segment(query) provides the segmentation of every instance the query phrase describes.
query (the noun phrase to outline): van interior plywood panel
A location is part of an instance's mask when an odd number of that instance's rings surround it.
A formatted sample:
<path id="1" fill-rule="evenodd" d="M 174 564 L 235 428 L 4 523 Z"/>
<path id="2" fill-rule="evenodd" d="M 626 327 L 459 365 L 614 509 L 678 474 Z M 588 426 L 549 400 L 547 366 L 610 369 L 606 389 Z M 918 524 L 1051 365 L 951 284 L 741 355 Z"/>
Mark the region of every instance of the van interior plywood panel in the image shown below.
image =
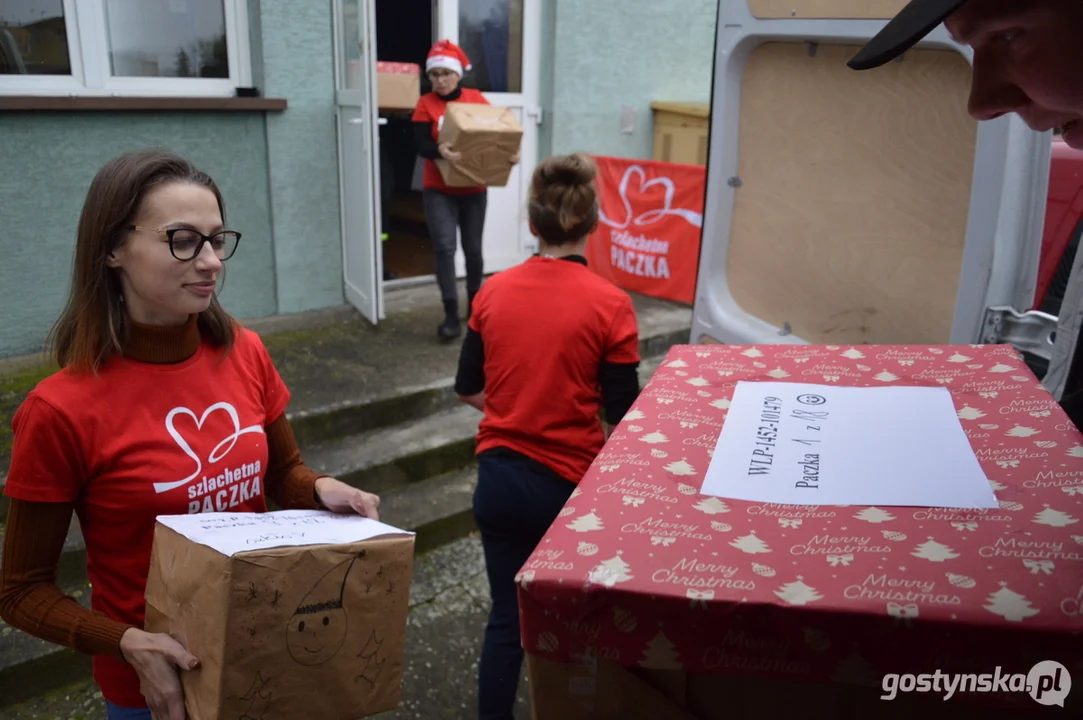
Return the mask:
<path id="1" fill-rule="evenodd" d="M 734 299 L 745 311 L 782 328 L 788 322 L 794 334 L 813 343 L 941 343 L 949 341 L 967 227 L 977 127 L 965 110 L 971 69 L 962 56 L 949 51 L 918 51 L 875 72 L 857 73 L 845 67 L 852 48 L 821 45 L 813 58 L 804 44 L 769 43 L 754 49 L 746 64 L 741 91 L 738 169 L 742 184 L 736 192 L 726 273 Z"/>
<path id="2" fill-rule="evenodd" d="M 754 17 L 762 19 L 888 19 L 893 17 L 906 5 L 908 0 L 748 0 L 749 10 Z"/>

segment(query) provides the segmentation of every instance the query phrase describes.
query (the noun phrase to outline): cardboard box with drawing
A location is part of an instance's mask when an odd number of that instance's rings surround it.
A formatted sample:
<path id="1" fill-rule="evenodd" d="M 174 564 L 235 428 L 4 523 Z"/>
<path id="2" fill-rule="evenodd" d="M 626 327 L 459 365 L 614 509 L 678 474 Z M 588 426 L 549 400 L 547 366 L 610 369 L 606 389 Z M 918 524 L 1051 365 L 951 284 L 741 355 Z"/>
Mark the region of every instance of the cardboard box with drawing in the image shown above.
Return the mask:
<path id="1" fill-rule="evenodd" d="M 202 662 L 198 669 L 182 676 L 189 719 L 238 718 L 242 720 L 270 720 L 305 717 L 348 720 L 393 709 L 399 703 L 414 542 L 413 534 L 365 518 L 314 511 L 287 511 L 259 514 L 211 514 L 159 517 L 146 593 L 146 630 L 171 634 Z"/>
<path id="2" fill-rule="evenodd" d="M 447 105 L 438 141 L 449 143 L 454 151 L 462 154 L 462 160 L 453 163 L 443 159 L 435 161 L 448 187 L 506 187 L 514 166 L 511 160 L 519 151 L 523 132 L 521 124 L 510 109 L 480 104 L 452 102 Z"/>

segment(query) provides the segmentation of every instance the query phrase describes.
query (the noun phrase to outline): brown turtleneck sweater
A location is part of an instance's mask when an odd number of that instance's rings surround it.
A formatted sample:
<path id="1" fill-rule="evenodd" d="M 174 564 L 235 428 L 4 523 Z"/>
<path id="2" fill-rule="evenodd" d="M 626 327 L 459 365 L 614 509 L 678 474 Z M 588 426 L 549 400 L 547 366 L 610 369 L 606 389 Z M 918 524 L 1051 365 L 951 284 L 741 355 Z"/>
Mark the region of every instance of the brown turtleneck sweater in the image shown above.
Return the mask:
<path id="1" fill-rule="evenodd" d="M 12 625 L 33 636 L 92 655 L 108 655 L 121 659 L 120 638 L 131 627 L 85 608 L 58 588 L 56 579 L 58 563 L 75 509 L 74 503 L 29 502 L 11 498 L 0 570 L 0 615 Z M 282 415 L 265 428 L 269 457 L 265 486 L 268 497 L 280 507 L 294 509 L 315 509 L 319 507 L 314 490 L 315 481 L 320 475 L 303 464 L 292 429 L 286 417 Z M 202 341 L 193 315 L 187 325 L 176 327 L 156 327 L 134 324 L 126 344 L 125 356 L 141 362 L 164 364 L 184 361 L 196 353 Z"/>

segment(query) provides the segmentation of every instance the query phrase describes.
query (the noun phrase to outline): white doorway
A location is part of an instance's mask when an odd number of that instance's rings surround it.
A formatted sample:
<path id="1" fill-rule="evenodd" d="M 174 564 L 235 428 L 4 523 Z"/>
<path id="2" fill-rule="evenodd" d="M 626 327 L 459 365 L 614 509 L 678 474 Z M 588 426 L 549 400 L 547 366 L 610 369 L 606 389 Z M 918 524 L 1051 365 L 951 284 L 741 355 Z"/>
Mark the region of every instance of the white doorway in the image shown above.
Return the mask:
<path id="1" fill-rule="evenodd" d="M 383 317 L 383 288 L 435 281 L 432 248 L 421 207 L 419 187 L 415 173 L 416 149 L 409 111 L 380 111 L 376 105 L 376 61 L 417 63 L 423 67 L 428 49 L 436 39 L 447 38 L 462 45 L 474 66 L 462 81 L 465 86 L 481 89 L 493 105 L 511 108 L 523 126 L 522 159 L 503 188 L 490 188 L 483 245 L 485 273 L 495 273 L 520 263 L 537 250 L 534 238 L 530 235 L 526 211 L 527 186 L 537 160 L 540 113 L 541 0 L 404 0 L 378 5 L 376 0 L 334 0 L 340 184 L 345 292 L 347 300 L 374 324 Z M 456 264 L 459 277 L 466 276 L 462 249 L 457 250 Z M 422 74 L 421 93 L 430 90 Z"/>
<path id="2" fill-rule="evenodd" d="M 537 156 L 539 127 L 543 117 L 540 105 L 540 83 L 542 0 L 438 0 L 438 35 L 462 45 L 474 68 L 465 78 L 464 84 L 481 89 L 493 105 L 510 108 L 522 124 L 524 132 L 521 149 L 522 162 L 513 170 L 506 187 L 490 188 L 483 244 L 486 274 L 517 265 L 536 251 L 536 240 L 530 235 L 526 209 L 526 194 Z M 465 272 L 464 257 L 460 247 L 456 257 L 457 272 L 461 278 Z"/>

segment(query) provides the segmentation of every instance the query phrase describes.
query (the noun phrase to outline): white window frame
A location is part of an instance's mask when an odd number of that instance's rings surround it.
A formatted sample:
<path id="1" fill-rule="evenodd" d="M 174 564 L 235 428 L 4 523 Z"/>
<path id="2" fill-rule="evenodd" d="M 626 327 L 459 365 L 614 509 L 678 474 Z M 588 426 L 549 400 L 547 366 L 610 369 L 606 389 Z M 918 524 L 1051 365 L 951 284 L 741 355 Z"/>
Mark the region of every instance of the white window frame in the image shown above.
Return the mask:
<path id="1" fill-rule="evenodd" d="M 227 52 L 229 64 L 229 78 L 113 77 L 110 67 L 105 7 L 105 0 L 63 0 L 63 5 L 72 75 L 0 75 L 0 95 L 89 97 L 234 97 L 237 87 L 252 87 L 252 65 L 247 0 L 222 0 L 225 14 Z"/>

